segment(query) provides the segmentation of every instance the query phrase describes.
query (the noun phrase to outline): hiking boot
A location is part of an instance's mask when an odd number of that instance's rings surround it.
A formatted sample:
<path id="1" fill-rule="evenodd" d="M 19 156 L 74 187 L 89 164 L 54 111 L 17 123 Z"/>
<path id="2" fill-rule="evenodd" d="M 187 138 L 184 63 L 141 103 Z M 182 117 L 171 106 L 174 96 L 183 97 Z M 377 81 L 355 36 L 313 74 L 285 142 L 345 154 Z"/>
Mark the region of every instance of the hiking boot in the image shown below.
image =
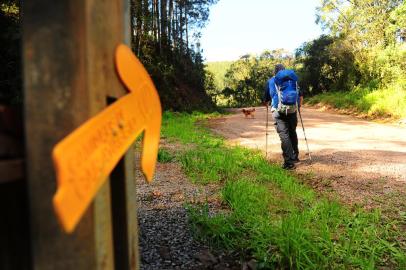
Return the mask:
<path id="1" fill-rule="evenodd" d="M 295 163 L 300 163 L 301 162 L 299 158 L 296 158 L 292 161 Z"/>
<path id="2" fill-rule="evenodd" d="M 284 163 L 282 167 L 283 169 L 287 170 L 291 170 L 295 169 L 295 165 L 291 163 Z"/>

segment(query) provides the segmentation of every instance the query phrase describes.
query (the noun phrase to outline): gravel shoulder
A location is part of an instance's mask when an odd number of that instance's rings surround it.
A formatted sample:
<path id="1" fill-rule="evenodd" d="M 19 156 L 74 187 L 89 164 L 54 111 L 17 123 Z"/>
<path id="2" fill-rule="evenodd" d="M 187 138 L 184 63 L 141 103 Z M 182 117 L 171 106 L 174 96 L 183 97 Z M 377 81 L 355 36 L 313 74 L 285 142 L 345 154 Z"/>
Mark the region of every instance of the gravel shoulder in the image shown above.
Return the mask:
<path id="1" fill-rule="evenodd" d="M 208 246 L 195 240 L 189 225 L 187 216 L 186 205 L 208 203 L 211 210 L 216 211 L 221 208 L 219 194 L 217 185 L 197 185 L 192 183 L 184 174 L 179 164 L 174 162 L 158 163 L 153 181 L 148 184 L 137 168 L 137 184 L 138 216 L 139 227 L 140 270 L 183 269 L 189 269 L 193 270 L 202 269 L 241 269 L 238 257 L 219 251 L 210 250 Z M 168 144 L 162 141 L 160 147 L 169 151 L 176 151 L 177 146 Z"/>
<path id="2" fill-rule="evenodd" d="M 339 198 L 342 202 L 367 208 L 381 208 L 397 215 L 402 212 L 406 211 L 406 126 L 391 124 L 381 124 L 367 121 L 345 115 L 341 115 L 312 108 L 302 108 L 302 115 L 304 123 L 312 160 L 306 155 L 307 150 L 300 121 L 297 130 L 299 140 L 300 158 L 302 162 L 297 167 L 296 172 L 305 183 L 310 185 L 317 190 Z M 260 150 L 265 154 L 266 139 L 265 135 L 266 111 L 264 107 L 257 107 L 255 118 L 246 117 L 237 109 L 232 110 L 233 114 L 222 118 L 212 119 L 209 123 L 210 128 L 216 133 L 226 138 L 230 145 L 239 145 Z M 271 115 L 269 116 L 268 155 L 271 162 L 282 162 L 279 138 L 275 130 Z"/>

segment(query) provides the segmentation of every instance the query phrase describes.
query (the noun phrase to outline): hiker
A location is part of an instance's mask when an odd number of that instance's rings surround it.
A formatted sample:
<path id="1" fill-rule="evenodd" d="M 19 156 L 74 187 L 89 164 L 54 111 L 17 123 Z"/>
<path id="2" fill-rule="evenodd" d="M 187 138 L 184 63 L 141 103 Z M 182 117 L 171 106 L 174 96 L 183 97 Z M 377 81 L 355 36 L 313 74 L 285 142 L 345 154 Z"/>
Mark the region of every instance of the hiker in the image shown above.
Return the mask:
<path id="1" fill-rule="evenodd" d="M 282 64 L 277 64 L 275 67 L 274 76 L 267 81 L 263 101 L 265 106 L 269 106 L 269 101 L 271 101 L 271 111 L 275 126 L 280 138 L 284 162 L 282 167 L 289 170 L 295 168 L 295 163 L 300 162 L 299 157 L 298 140 L 296 130 L 298 120 L 297 117 L 297 112 L 302 104 L 303 100 L 303 96 L 297 85 L 298 78 L 294 71 L 286 69 Z"/>

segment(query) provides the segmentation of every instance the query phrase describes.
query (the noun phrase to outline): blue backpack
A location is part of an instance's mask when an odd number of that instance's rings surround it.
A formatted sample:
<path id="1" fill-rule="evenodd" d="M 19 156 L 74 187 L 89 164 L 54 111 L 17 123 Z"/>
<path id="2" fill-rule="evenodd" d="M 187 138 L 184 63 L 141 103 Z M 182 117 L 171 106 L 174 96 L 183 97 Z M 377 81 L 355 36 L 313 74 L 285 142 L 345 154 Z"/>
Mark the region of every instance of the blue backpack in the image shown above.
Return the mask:
<path id="1" fill-rule="evenodd" d="M 296 112 L 299 99 L 299 91 L 297 83 L 298 78 L 293 70 L 280 70 L 275 76 L 275 86 L 277 91 L 278 97 L 278 110 L 283 112 L 290 113 Z"/>

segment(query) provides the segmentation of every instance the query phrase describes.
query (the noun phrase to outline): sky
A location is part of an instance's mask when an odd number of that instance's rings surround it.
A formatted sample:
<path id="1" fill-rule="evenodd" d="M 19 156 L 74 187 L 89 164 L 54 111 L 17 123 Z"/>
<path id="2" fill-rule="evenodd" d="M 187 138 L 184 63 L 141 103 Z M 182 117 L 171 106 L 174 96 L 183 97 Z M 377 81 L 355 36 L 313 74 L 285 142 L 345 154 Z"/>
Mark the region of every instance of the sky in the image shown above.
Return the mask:
<path id="1" fill-rule="evenodd" d="M 259 54 L 266 49 L 271 49 L 283 48 L 292 52 L 304 42 L 316 38 L 322 34 L 320 26 L 315 23 L 316 18 L 315 13 L 316 6 L 320 3 L 320 0 L 220 0 L 217 4 L 211 7 L 210 14 L 210 21 L 202 33 L 201 45 L 206 62 L 234 60 L 247 53 Z"/>

